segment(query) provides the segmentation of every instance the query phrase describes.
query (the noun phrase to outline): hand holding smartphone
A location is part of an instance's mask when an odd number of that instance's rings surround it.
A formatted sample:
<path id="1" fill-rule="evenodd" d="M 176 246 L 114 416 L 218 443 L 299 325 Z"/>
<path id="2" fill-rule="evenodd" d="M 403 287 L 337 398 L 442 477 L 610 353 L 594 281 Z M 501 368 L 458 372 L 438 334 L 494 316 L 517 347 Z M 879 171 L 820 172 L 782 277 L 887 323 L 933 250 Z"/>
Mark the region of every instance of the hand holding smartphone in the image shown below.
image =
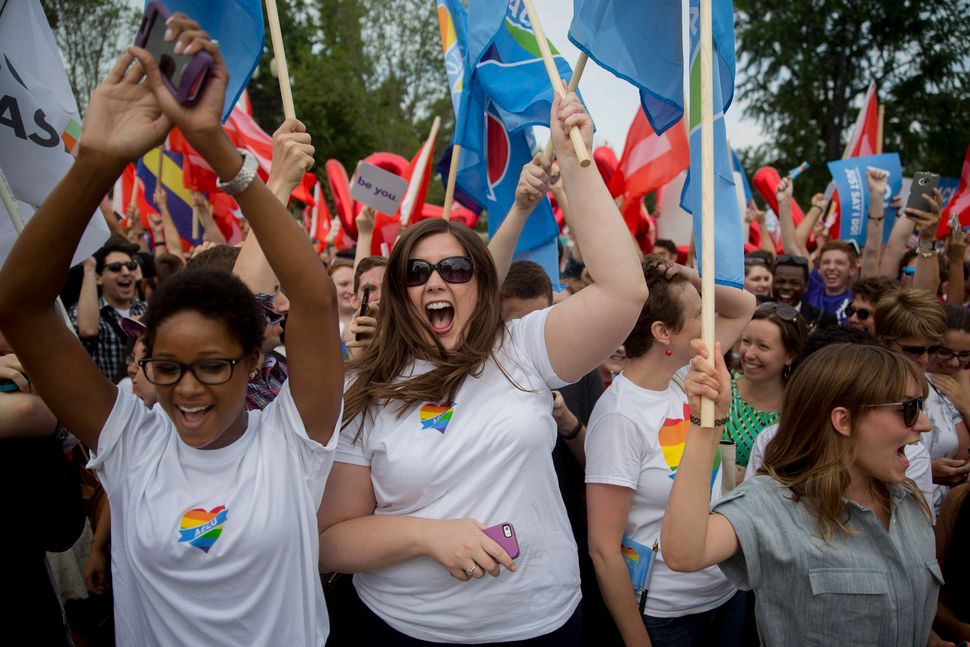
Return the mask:
<path id="1" fill-rule="evenodd" d="M 938 174 L 926 172 L 918 172 L 914 174 L 909 195 L 905 207 L 906 212 L 910 209 L 914 209 L 924 211 L 929 208 L 929 204 L 925 199 L 926 196 L 932 197 L 935 189 L 938 188 L 940 177 Z M 907 213 L 907 217 L 913 218 Z"/>
<path id="2" fill-rule="evenodd" d="M 488 536 L 501 546 L 512 559 L 516 559 L 520 553 L 514 528 L 510 522 L 504 522 L 482 530 Z"/>
<path id="3" fill-rule="evenodd" d="M 371 289 L 371 285 L 365 285 L 363 291 L 363 296 L 361 300 L 361 307 L 358 316 L 367 316 L 368 312 L 369 304 L 369 298 Z M 360 333 L 356 333 L 355 338 L 356 341 L 360 341 L 362 336 Z"/>
<path id="4" fill-rule="evenodd" d="M 136 37 L 135 45 L 144 49 L 153 55 L 159 67 L 163 80 L 178 102 L 187 106 L 195 104 L 201 96 L 206 83 L 210 77 L 214 64 L 212 56 L 204 50 L 189 56 L 175 52 L 175 42 L 165 42 L 166 23 L 171 14 L 162 2 L 154 0 L 148 4 Z"/>

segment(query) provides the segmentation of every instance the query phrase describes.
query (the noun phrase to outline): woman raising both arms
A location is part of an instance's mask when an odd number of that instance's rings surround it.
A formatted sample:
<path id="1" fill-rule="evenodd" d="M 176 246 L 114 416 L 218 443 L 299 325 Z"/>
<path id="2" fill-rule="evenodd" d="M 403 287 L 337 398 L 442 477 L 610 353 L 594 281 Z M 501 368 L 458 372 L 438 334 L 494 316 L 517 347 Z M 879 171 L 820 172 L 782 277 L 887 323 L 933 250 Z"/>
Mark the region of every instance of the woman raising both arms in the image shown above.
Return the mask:
<path id="1" fill-rule="evenodd" d="M 110 502 L 117 644 L 324 645 L 329 625 L 317 571 L 316 514 L 336 443 L 334 429 L 340 417 L 342 377 L 334 288 L 302 230 L 255 174 L 254 159 L 240 155 L 224 133 L 220 120 L 228 74 L 215 42 L 184 16 L 176 13 L 167 25 L 185 55 L 205 49 L 216 61 L 203 95 L 192 109 L 179 105 L 164 84 L 152 55 L 135 47 L 126 52 L 90 99 L 77 161 L 29 222 L 0 273 L 0 325 L 49 408 L 89 448 Z M 246 412 L 244 404 L 249 373 L 255 370 L 265 322 L 254 296 L 239 279 L 214 269 L 178 272 L 155 293 L 147 317 L 141 370 L 157 387 L 158 406 L 148 410 L 135 395 L 119 390 L 107 381 L 55 312 L 54 301 L 65 279 L 72 253 L 92 212 L 127 164 L 160 143 L 174 123 L 210 164 L 243 210 L 291 302 L 288 327 L 289 381 L 266 410 Z"/>
<path id="2" fill-rule="evenodd" d="M 701 428 L 692 417 L 685 450 L 668 504 L 661 540 L 670 567 L 690 572 L 716 564 L 740 588 L 754 591 L 760 639 L 763 645 L 932 645 L 940 642 L 931 629 L 942 575 L 936 558 L 930 512 L 922 494 L 904 475 L 908 464 L 904 449 L 931 427 L 921 408 L 928 386 L 918 366 L 900 355 L 876 346 L 833 344 L 814 353 L 795 371 L 786 390 L 778 434 L 768 445 L 761 475 L 749 474 L 744 483 L 709 510 L 709 469 L 722 429 Z M 702 342 L 694 342 L 697 353 L 686 383 L 692 411 L 699 411 L 701 395 L 715 400 L 716 420 L 725 418 L 731 399 L 730 380 L 717 347 L 713 369 L 700 357 L 708 357 Z M 876 379 L 859 380 L 860 375 L 880 376 Z"/>
<path id="3" fill-rule="evenodd" d="M 408 230 L 393 248 L 384 281 L 376 340 L 350 370 L 345 426 L 322 508 L 321 569 L 350 573 L 363 604 L 360 645 L 422 645 L 438 643 L 502 643 L 567 646 L 579 644 L 579 575 L 576 548 L 559 491 L 551 457 L 557 431 L 552 416 L 552 390 L 582 377 L 613 353 L 633 327 L 647 294 L 635 246 L 595 167 L 580 167 L 566 133 L 576 125 L 590 146 L 593 124 L 574 94 L 553 103 L 551 128 L 575 230 L 596 283 L 558 305 L 503 324 L 495 264 L 481 239 L 466 227 L 437 219 L 425 221 Z M 516 561 L 481 529 L 505 522 L 513 524 L 521 552 Z"/>

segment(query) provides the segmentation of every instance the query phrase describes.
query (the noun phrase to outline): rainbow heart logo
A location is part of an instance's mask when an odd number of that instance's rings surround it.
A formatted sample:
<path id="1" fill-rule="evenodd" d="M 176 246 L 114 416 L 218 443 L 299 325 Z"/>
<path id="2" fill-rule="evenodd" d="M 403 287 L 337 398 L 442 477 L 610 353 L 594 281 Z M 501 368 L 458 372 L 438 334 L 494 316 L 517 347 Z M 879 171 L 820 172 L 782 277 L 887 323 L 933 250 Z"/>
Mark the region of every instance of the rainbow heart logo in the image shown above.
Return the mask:
<path id="1" fill-rule="evenodd" d="M 226 506 L 219 506 L 207 511 L 203 508 L 190 509 L 181 517 L 178 543 L 187 543 L 208 553 L 217 539 L 221 536 L 228 512 Z"/>
<path id="2" fill-rule="evenodd" d="M 451 420 L 454 412 L 455 402 L 449 407 L 429 403 L 425 403 L 421 408 L 419 413 L 422 429 L 434 429 L 443 434 Z"/>

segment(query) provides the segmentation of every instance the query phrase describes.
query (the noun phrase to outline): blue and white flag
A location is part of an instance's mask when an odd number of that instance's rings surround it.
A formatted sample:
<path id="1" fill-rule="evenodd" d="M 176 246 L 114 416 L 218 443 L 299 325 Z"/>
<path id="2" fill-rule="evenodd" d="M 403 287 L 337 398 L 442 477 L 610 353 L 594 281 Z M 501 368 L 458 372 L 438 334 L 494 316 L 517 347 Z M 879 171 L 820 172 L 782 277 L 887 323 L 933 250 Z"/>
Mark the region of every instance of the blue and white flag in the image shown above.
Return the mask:
<path id="1" fill-rule="evenodd" d="M 893 197 L 900 193 L 903 178 L 900 159 L 897 153 L 884 154 L 851 158 L 829 162 L 828 167 L 836 185 L 839 194 L 840 216 L 840 228 L 839 239 L 846 241 L 854 241 L 860 246 L 865 245 L 870 196 L 867 179 L 867 170 L 871 167 L 888 172 L 888 188 L 884 196 L 884 208 L 885 218 L 883 242 L 887 241 L 897 216 L 896 210 L 888 209 Z"/>

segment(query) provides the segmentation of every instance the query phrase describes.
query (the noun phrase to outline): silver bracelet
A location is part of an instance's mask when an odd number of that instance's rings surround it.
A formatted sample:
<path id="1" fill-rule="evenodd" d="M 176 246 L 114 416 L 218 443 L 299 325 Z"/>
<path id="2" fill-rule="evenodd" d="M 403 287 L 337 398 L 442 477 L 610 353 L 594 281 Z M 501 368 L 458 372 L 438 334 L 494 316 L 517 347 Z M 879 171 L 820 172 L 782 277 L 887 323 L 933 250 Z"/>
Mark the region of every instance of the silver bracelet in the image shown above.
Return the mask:
<path id="1" fill-rule="evenodd" d="M 241 168 L 233 178 L 226 182 L 217 179 L 217 188 L 228 195 L 233 196 L 237 195 L 247 189 L 255 178 L 257 174 L 258 166 L 258 162 L 255 156 L 247 150 L 243 149 L 238 149 L 243 157 L 243 163 Z"/>

